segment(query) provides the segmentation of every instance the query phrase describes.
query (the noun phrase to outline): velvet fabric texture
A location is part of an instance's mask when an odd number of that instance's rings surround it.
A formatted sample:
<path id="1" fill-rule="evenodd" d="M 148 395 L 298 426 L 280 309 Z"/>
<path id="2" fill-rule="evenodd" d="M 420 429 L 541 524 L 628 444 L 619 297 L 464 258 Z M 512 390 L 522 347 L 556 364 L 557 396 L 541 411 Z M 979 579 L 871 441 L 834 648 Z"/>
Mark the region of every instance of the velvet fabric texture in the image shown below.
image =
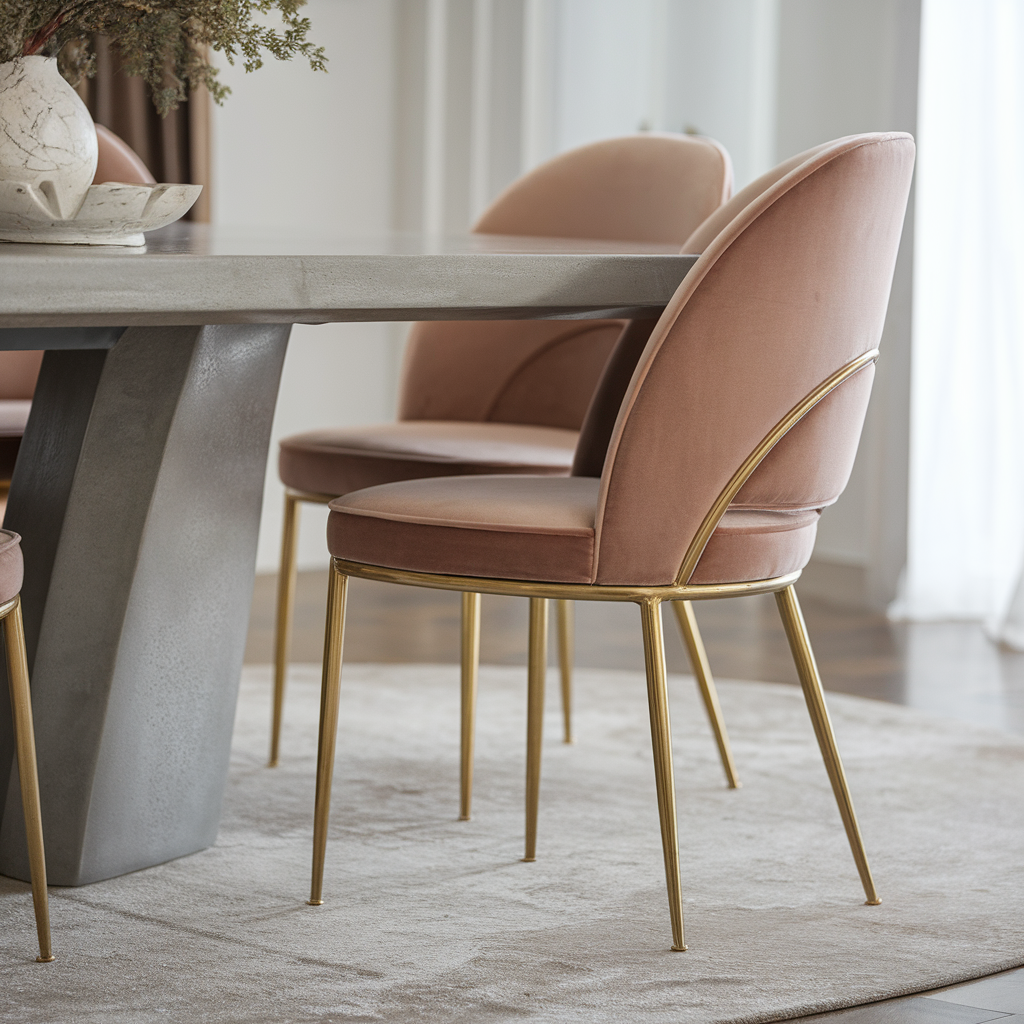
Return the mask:
<path id="1" fill-rule="evenodd" d="M 400 421 L 393 423 L 338 431 L 332 430 L 312 431 L 285 439 L 280 446 L 281 475 L 293 488 L 307 493 L 340 494 L 378 484 L 423 477 L 516 472 L 564 475 L 567 461 L 572 459 L 577 431 L 503 423 L 452 421 Z"/>
<path id="2" fill-rule="evenodd" d="M 417 460 L 403 463 L 384 443 L 376 463 L 366 444 L 366 432 L 340 428 L 287 438 L 280 447 L 279 472 L 283 483 L 297 491 L 336 494 L 397 479 L 448 474 L 569 472 L 576 438 L 609 355 L 628 322 L 620 320 L 584 321 L 516 321 L 419 323 L 412 330 L 407 347 L 399 403 L 400 421 L 431 421 L 422 438 L 428 442 L 438 420 L 480 424 L 482 439 L 494 423 L 574 432 L 557 465 L 538 463 L 530 449 L 548 444 L 543 434 L 526 439 L 521 463 L 481 459 L 467 432 L 464 456 L 454 461 L 447 449 L 431 459 L 421 445 Z M 713 140 L 677 135 L 647 133 L 595 143 L 562 155 L 530 172 L 507 189 L 481 217 L 474 229 L 482 233 L 680 243 L 731 193 L 732 173 L 728 154 Z M 338 465 L 330 465 L 330 448 L 337 452 Z M 354 443 L 361 451 L 356 459 L 350 455 Z"/>
<path id="3" fill-rule="evenodd" d="M 651 334 L 619 410 L 599 483 L 599 487 L 594 515 L 593 562 L 586 582 L 608 585 L 669 585 L 677 582 L 684 556 L 712 505 L 747 457 L 786 414 L 832 374 L 879 344 L 913 168 L 914 141 L 902 132 L 853 136 L 819 148 L 737 212 L 703 252 Z M 870 391 L 872 368 L 867 366 L 833 391 L 775 446 L 737 495 L 737 505 L 720 523 L 691 578 L 693 582 L 722 583 L 774 577 L 801 569 L 810 557 L 819 510 L 837 499 L 849 478 Z M 504 538 L 488 564 L 469 574 L 452 550 L 447 569 L 438 542 L 418 550 L 396 540 L 406 535 L 401 504 L 387 486 L 333 501 L 328 536 L 332 554 L 352 560 L 423 571 L 559 581 L 580 576 L 581 545 L 566 544 L 561 573 L 536 574 L 550 560 L 534 532 L 520 531 L 518 545 Z M 495 531 L 480 502 L 496 483 L 479 478 L 465 481 L 431 516 L 454 523 L 462 535 Z M 531 485 L 530 508 L 537 508 L 539 489 L 557 496 L 560 480 L 539 478 Z M 432 481 L 438 493 L 454 481 Z M 386 550 L 393 561 L 378 562 Z"/>
<path id="4" fill-rule="evenodd" d="M 572 469 L 573 475 L 600 476 L 617 414 L 644 348 L 654 326 L 654 321 L 636 320 L 620 337 L 606 362 L 582 427 Z M 824 144 L 812 148 L 781 163 L 752 182 L 717 208 L 684 242 L 681 251 L 688 254 L 700 254 L 736 215 L 784 176 L 830 144 Z"/>
<path id="5" fill-rule="evenodd" d="M 578 583 L 590 583 L 594 558 L 594 519 L 600 482 L 591 478 L 498 475 L 411 480 L 357 491 L 331 502 L 327 544 L 332 553 L 359 551 L 358 562 L 446 574 Z"/>
<path id="6" fill-rule="evenodd" d="M 124 140 L 103 125 L 97 124 L 96 129 L 99 146 L 97 169 L 93 179 L 95 183 L 116 182 L 150 184 L 156 181 L 149 169 L 139 156 Z"/>
<path id="7" fill-rule="evenodd" d="M 8 602 L 19 594 L 22 586 L 24 572 L 23 557 L 20 545 L 21 536 L 11 531 L 0 530 L 0 604 Z"/>
<path id="8" fill-rule="evenodd" d="M 816 155 L 835 143 L 824 143 L 797 154 L 780 163 L 750 183 L 722 204 L 703 222 L 696 228 L 683 244 L 681 251 L 688 254 L 702 254 L 708 246 L 734 218 L 778 181 Z"/>

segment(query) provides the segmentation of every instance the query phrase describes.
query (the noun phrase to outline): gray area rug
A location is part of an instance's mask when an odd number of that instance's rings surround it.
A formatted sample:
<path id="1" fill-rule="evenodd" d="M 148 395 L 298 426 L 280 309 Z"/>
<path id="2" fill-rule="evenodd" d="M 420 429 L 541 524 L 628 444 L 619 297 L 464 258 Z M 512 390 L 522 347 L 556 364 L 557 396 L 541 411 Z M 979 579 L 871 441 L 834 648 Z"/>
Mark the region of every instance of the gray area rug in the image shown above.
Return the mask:
<path id="1" fill-rule="evenodd" d="M 0 1020 L 23 1022 L 487 1022 L 496 1021 L 663 1022 L 770 1021 L 935 987 L 1024 963 L 1024 742 L 883 704 L 835 695 L 829 699 L 883 905 L 863 907 L 863 896 L 798 689 L 779 684 L 722 683 L 721 696 L 745 788 L 727 791 L 692 679 L 671 679 L 688 952 L 671 953 L 643 675 L 584 670 L 577 677 L 577 744 L 561 744 L 556 686 L 550 687 L 537 864 L 521 864 L 525 671 L 485 667 L 479 702 L 475 818 L 457 822 L 458 669 L 444 666 L 348 666 L 343 679 L 342 719 L 324 907 L 307 907 L 319 670 L 298 666 L 289 690 L 282 767 L 266 770 L 269 669 L 247 669 L 242 686 L 231 778 L 219 842 L 205 852 L 109 882 L 51 892 L 56 964 L 35 964 L 28 886 L 0 878 Z"/>

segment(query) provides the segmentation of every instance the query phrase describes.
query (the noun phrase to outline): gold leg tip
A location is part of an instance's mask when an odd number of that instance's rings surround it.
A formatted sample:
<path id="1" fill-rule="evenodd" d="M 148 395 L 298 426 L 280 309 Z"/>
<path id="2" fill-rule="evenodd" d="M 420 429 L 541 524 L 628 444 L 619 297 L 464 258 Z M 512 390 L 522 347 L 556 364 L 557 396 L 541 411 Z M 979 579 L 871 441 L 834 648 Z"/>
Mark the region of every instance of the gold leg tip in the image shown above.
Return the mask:
<path id="1" fill-rule="evenodd" d="M 676 951 L 678 952 L 687 951 L 688 946 L 684 944 L 682 945 L 674 945 L 671 947 L 671 951 Z"/>
<path id="2" fill-rule="evenodd" d="M 267 768 L 274 768 L 278 767 L 278 759 L 273 759 L 267 762 Z"/>
<path id="3" fill-rule="evenodd" d="M 568 736 L 564 738 L 563 742 L 568 745 L 572 745 L 576 742 L 573 736 Z"/>
<path id="4" fill-rule="evenodd" d="M 470 821 L 472 817 L 468 814 L 461 814 L 458 819 L 460 821 Z"/>
<path id="5" fill-rule="evenodd" d="M 882 902 L 881 898 L 877 897 L 873 899 L 866 900 L 864 905 L 872 906 L 876 906 L 881 904 Z"/>
<path id="6" fill-rule="evenodd" d="M 736 790 L 743 788 L 742 782 L 738 780 L 733 780 L 735 781 L 730 782 L 728 788 Z"/>
<path id="7" fill-rule="evenodd" d="M 528 863 L 532 863 L 536 861 L 536 856 L 524 856 L 521 860 L 521 862 Z"/>
<path id="8" fill-rule="evenodd" d="M 314 906 L 319 906 L 323 904 L 323 899 L 312 899 L 312 898 L 306 901 L 307 905 Z"/>
<path id="9" fill-rule="evenodd" d="M 55 956 L 51 954 L 50 955 L 44 956 L 41 955 L 36 958 L 36 962 L 41 963 L 49 963 L 55 961 Z"/>

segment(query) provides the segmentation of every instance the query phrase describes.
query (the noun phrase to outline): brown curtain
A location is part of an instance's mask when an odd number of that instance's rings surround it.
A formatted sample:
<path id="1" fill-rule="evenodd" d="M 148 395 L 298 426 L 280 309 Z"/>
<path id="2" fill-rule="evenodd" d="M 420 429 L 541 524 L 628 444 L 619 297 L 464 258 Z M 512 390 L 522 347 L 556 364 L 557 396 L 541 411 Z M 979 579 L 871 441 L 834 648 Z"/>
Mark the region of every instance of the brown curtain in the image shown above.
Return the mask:
<path id="1" fill-rule="evenodd" d="M 203 184 L 204 191 L 186 219 L 201 222 L 210 220 L 210 98 L 205 89 L 193 93 L 188 101 L 162 119 L 152 104 L 149 88 L 141 78 L 123 75 L 116 50 L 101 36 L 95 42 L 97 69 L 95 77 L 83 81 L 80 91 L 95 121 L 108 128 L 127 142 L 149 168 L 158 182 Z"/>

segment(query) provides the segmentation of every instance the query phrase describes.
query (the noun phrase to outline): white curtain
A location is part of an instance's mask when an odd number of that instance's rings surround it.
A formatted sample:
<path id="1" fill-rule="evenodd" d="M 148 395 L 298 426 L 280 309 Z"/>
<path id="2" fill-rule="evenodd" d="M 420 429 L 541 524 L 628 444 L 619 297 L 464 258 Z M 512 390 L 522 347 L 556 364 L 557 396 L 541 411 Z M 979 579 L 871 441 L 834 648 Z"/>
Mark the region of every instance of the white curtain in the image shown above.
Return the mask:
<path id="1" fill-rule="evenodd" d="M 911 407 L 911 456 L 908 562 L 901 596 L 892 609 L 894 616 L 917 619 L 979 619 L 1008 639 L 1014 637 L 1014 621 L 1005 619 L 1024 566 L 1024 1 L 1015 0 L 923 0 L 916 206 L 914 330 Z M 1019 594 L 1020 636 L 1024 640 L 1024 589 Z"/>

